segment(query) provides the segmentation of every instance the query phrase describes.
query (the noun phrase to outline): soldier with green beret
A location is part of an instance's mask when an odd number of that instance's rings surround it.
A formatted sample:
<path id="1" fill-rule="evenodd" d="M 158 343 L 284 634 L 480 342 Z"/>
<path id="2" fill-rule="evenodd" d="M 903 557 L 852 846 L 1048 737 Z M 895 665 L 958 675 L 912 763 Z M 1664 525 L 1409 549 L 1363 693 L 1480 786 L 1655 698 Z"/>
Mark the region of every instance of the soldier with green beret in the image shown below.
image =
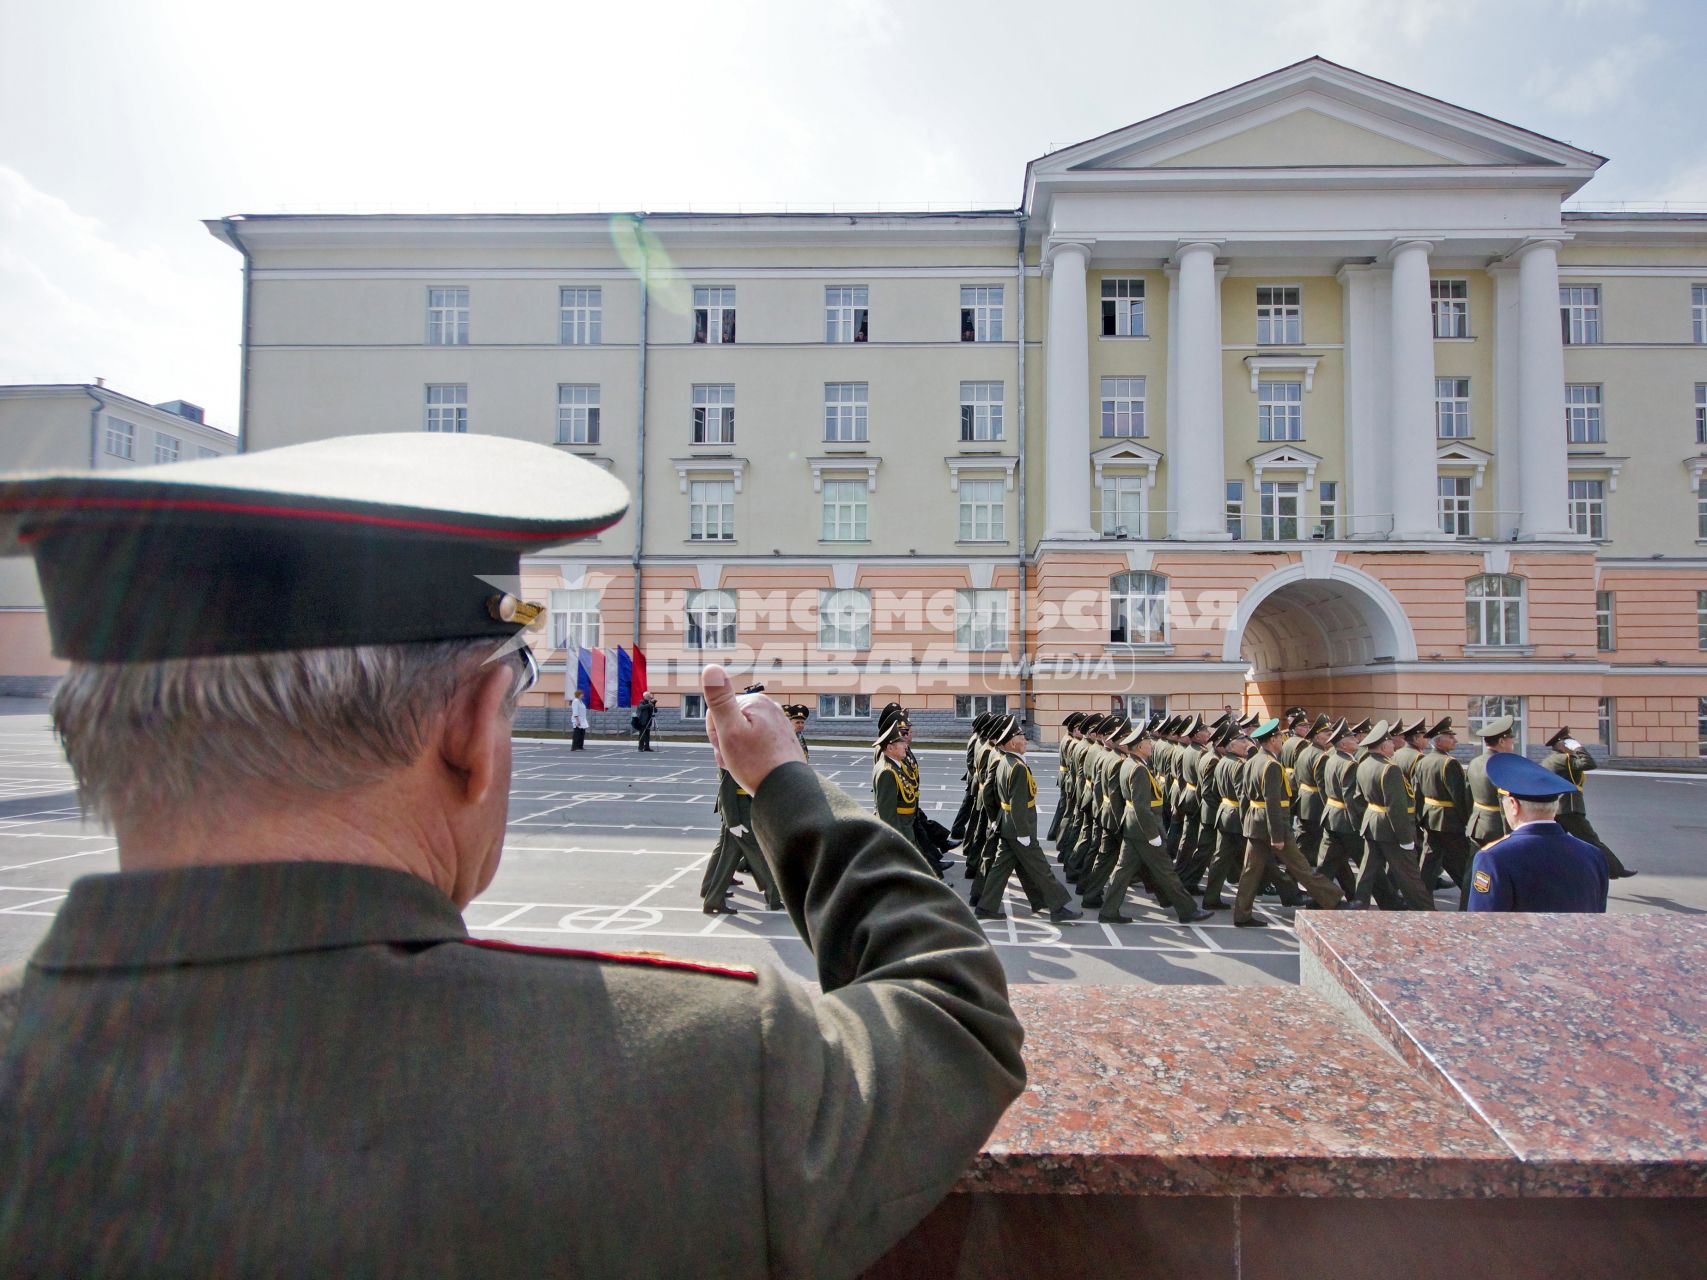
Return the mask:
<path id="1" fill-rule="evenodd" d="M 1243 778 L 1243 794 L 1245 802 L 1244 832 L 1248 846 L 1234 906 L 1234 925 L 1241 927 L 1259 927 L 1267 924 L 1251 914 L 1259 887 L 1278 861 L 1321 908 L 1337 908 L 1347 901 L 1337 886 L 1313 871 L 1298 849 L 1292 830 L 1290 789 L 1284 771 L 1274 753 L 1274 742 L 1281 723 L 1275 718 L 1255 727 L 1250 736 L 1258 748 L 1246 763 Z"/>

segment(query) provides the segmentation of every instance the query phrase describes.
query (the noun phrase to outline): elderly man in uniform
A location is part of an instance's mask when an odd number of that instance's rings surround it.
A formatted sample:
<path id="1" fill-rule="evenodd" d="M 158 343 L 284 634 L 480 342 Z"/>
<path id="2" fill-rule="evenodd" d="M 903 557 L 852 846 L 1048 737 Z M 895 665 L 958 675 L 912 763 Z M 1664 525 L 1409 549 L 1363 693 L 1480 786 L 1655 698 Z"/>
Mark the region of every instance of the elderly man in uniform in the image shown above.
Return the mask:
<path id="1" fill-rule="evenodd" d="M 1576 788 L 1569 781 L 1515 753 L 1498 753 L 1488 761 L 1487 774 L 1500 793 L 1503 815 L 1512 833 L 1487 844 L 1474 856 L 1469 911 L 1605 913 L 1610 875 L 1598 847 L 1569 834 L 1557 820 L 1560 802 Z"/>
<path id="2" fill-rule="evenodd" d="M 1572 735 L 1566 725 L 1545 742 L 1550 752 L 1541 762 L 1542 767 L 1571 783 L 1573 789 L 1562 794 L 1559 801 L 1558 822 L 1565 831 L 1599 849 L 1606 861 L 1610 877 L 1616 879 L 1634 876 L 1637 872 L 1627 868 L 1597 834 L 1586 812 L 1585 773 L 1598 767 L 1592 755 Z"/>
<path id="3" fill-rule="evenodd" d="M 1484 751 L 1471 760 L 1465 770 L 1472 803 L 1472 812 L 1466 831 L 1467 836 L 1478 849 L 1507 833 L 1498 788 L 1488 777 L 1487 768 L 1494 754 L 1515 752 L 1514 720 L 1509 716 L 1500 716 L 1484 723 L 1477 735 L 1483 741 Z"/>
<path id="4" fill-rule="evenodd" d="M 1423 880 L 1411 786 L 1392 759 L 1399 733 L 1384 720 L 1377 722 L 1359 744 L 1369 752 L 1357 769 L 1356 782 L 1365 804 L 1361 828 L 1367 851 L 1357 887 L 1357 900 L 1368 904 L 1379 875 L 1390 876 L 1409 910 L 1434 911 L 1433 897 Z"/>
<path id="5" fill-rule="evenodd" d="M 35 553 L 56 651 L 71 662 L 53 713 L 86 806 L 112 823 L 121 871 L 79 879 L 28 965 L 15 1029 L 0 1058 L 0 1251 L 7 1275 L 850 1276 L 870 1266 L 950 1188 L 1023 1084 L 1022 1032 L 1007 1003 L 1002 968 L 968 911 L 901 839 L 812 772 L 775 704 L 738 698 L 720 667 L 704 671 L 709 734 L 741 788 L 794 923 L 815 958 L 820 996 L 778 971 L 471 940 L 460 911 L 492 882 L 504 843 L 514 702 L 534 668 L 519 632 L 536 611 L 488 582 L 517 581 L 521 556 L 609 527 L 627 507 L 622 486 L 592 465 L 510 438 L 411 433 L 349 438 L 165 467 L 0 481 L 0 554 Z"/>

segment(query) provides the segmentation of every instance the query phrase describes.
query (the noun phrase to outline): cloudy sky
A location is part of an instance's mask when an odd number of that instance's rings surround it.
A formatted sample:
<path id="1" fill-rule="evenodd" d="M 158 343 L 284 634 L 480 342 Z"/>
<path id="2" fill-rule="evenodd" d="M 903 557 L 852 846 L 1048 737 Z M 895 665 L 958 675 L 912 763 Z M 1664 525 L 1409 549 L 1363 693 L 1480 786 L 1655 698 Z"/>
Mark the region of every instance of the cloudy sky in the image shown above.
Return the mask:
<path id="1" fill-rule="evenodd" d="M 93 380 L 150 401 L 181 397 L 206 405 L 211 422 L 236 427 L 240 300 L 239 257 L 209 237 L 200 220 L 234 213 L 722 208 L 788 205 L 1014 207 L 1026 160 L 1315 54 L 1612 157 L 1583 200 L 1707 202 L 1706 4 L 1696 0 L 1152 0 L 711 0 L 645 3 L 305 0 L 261 10 L 220 0 L 0 0 L 0 383 Z"/>

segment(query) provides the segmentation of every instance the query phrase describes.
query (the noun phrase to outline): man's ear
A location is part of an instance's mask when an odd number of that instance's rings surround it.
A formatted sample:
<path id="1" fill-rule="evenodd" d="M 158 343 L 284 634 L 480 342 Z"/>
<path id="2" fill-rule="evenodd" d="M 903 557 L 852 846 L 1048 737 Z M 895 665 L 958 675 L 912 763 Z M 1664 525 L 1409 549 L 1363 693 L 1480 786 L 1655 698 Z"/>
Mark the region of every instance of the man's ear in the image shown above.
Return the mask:
<path id="1" fill-rule="evenodd" d="M 475 806 L 487 800 L 493 788 L 509 786 L 504 764 L 511 728 L 510 716 L 506 701 L 515 676 L 510 665 L 502 661 L 485 664 L 476 678 L 464 684 L 447 708 L 440 744 L 441 757 L 448 769 L 461 778 L 464 802 Z"/>

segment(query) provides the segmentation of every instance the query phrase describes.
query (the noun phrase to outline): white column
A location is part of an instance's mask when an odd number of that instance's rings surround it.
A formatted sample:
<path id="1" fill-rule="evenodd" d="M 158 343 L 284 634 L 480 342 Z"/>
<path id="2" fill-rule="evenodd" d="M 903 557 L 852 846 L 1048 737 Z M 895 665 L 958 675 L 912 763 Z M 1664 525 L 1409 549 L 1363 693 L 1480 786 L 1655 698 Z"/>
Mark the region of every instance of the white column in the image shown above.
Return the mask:
<path id="1" fill-rule="evenodd" d="M 1387 404 L 1388 303 L 1386 298 L 1387 272 L 1372 264 L 1347 264 L 1337 273 L 1344 292 L 1346 489 L 1342 501 L 1346 534 L 1355 539 L 1387 536 L 1392 497 L 1391 473 L 1387 465 L 1384 428 Z"/>
<path id="2" fill-rule="evenodd" d="M 1175 432 L 1170 441 L 1169 467 L 1176 473 L 1174 531 L 1177 538 L 1192 540 L 1224 540 L 1229 537 L 1225 525 L 1221 319 L 1215 242 L 1198 241 L 1181 244 L 1178 254 L 1178 316 L 1173 329 L 1178 342 Z"/>
<path id="3" fill-rule="evenodd" d="M 1405 540 L 1442 538 L 1437 511 L 1434 406 L 1434 342 L 1431 317 L 1429 263 L 1432 244 L 1426 241 L 1403 241 L 1392 249 L 1392 294 L 1390 316 L 1391 362 L 1389 409 L 1393 525 L 1392 538 Z"/>
<path id="4" fill-rule="evenodd" d="M 1518 433 L 1520 444 L 1520 538 L 1531 540 L 1572 536 L 1567 522 L 1568 454 L 1564 420 L 1564 366 L 1559 318 L 1558 241 L 1536 241 L 1519 250 Z"/>
<path id="5" fill-rule="evenodd" d="M 1179 360 L 1179 275 L 1176 267 L 1169 265 L 1163 268 L 1169 285 L 1165 336 L 1167 344 L 1165 396 L 1165 437 L 1161 445 L 1164 452 L 1164 464 L 1167 468 L 1166 514 L 1161 536 L 1173 536 L 1177 528 L 1176 513 L 1180 510 L 1179 491 L 1179 469 L 1172 460 L 1178 436 Z"/>
<path id="6" fill-rule="evenodd" d="M 1494 484 L 1486 488 L 1485 504 L 1492 512 L 1485 529 L 1486 534 L 1499 542 L 1511 539 L 1520 526 L 1521 441 L 1519 435 L 1519 390 L 1520 304 L 1518 274 L 1514 260 L 1492 263 L 1487 270 L 1494 283 L 1493 369 L 1494 373 L 1493 419 Z"/>
<path id="7" fill-rule="evenodd" d="M 1050 279 L 1048 344 L 1046 367 L 1046 427 L 1047 431 L 1045 539 L 1090 539 L 1096 536 L 1091 529 L 1090 459 L 1091 441 L 1086 274 L 1090 251 L 1088 243 L 1055 240 L 1047 248 L 1043 270 Z"/>

